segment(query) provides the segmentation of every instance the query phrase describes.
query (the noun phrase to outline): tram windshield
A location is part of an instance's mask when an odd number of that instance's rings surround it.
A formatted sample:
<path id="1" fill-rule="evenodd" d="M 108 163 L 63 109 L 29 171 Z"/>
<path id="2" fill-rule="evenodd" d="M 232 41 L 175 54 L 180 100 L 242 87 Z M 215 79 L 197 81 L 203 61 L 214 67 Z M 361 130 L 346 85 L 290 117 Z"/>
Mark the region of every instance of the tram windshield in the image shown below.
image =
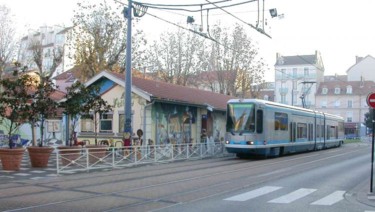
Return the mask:
<path id="1" fill-rule="evenodd" d="M 234 103 L 232 104 L 228 104 L 227 111 L 227 119 L 226 126 L 227 132 L 233 132 L 231 133 L 237 132 L 241 133 L 246 132 L 254 132 L 255 128 L 255 105 L 252 103 Z"/>

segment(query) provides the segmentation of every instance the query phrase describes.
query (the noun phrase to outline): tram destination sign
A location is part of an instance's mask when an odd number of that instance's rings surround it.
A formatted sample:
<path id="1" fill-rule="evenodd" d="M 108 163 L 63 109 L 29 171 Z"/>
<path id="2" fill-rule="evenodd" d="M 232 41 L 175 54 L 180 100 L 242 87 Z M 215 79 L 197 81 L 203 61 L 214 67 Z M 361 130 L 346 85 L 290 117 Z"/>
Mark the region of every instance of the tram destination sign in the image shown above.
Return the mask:
<path id="1" fill-rule="evenodd" d="M 374 108 L 375 108 L 375 93 L 370 93 L 367 97 L 367 103 L 369 107 Z"/>

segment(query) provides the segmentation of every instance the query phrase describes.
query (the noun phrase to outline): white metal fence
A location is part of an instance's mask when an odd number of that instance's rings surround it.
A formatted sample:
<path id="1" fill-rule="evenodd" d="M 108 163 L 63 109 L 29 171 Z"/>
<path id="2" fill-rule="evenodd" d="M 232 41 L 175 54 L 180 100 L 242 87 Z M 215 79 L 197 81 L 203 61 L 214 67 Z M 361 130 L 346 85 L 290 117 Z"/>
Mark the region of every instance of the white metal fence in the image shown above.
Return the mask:
<path id="1" fill-rule="evenodd" d="M 170 144 L 164 145 L 142 146 L 122 147 L 102 147 L 92 148 L 68 149 L 61 149 L 56 152 L 57 164 L 57 173 L 69 173 L 79 171 L 88 171 L 96 169 L 123 167 L 127 167 L 141 164 L 145 164 L 169 162 L 180 160 L 199 159 L 207 157 L 219 156 L 223 156 L 228 154 L 225 149 L 224 144 L 220 143 L 210 143 L 206 144 L 201 143 L 197 144 L 186 144 L 174 145 Z"/>

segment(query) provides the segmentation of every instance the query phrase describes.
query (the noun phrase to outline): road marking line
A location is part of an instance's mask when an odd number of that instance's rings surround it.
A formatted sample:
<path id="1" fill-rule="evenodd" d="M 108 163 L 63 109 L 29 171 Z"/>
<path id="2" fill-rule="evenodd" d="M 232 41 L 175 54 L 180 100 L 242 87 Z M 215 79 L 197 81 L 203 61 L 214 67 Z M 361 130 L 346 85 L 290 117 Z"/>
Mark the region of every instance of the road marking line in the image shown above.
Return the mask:
<path id="1" fill-rule="evenodd" d="M 306 196 L 316 191 L 318 189 L 312 189 L 303 188 L 299 189 L 286 195 L 279 197 L 268 202 L 270 203 L 290 203 L 296 200 Z"/>
<path id="2" fill-rule="evenodd" d="M 272 192 L 278 190 L 282 188 L 283 187 L 270 186 L 266 186 L 261 188 L 253 190 L 252 191 L 241 194 L 225 199 L 223 200 L 236 201 L 245 201 L 261 196 Z"/>
<path id="3" fill-rule="evenodd" d="M 313 205 L 332 205 L 344 199 L 344 197 L 345 191 L 336 191 L 331 194 L 323 198 L 312 203 L 310 204 Z"/>

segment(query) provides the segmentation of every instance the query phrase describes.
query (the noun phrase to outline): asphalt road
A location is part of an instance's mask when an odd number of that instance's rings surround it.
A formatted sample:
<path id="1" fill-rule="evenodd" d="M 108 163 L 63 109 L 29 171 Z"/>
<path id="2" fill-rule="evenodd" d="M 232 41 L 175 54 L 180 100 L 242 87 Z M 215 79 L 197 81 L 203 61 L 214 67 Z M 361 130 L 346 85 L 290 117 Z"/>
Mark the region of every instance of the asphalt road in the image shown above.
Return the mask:
<path id="1" fill-rule="evenodd" d="M 293 155 L 270 159 L 252 159 L 220 158 L 152 165 L 108 171 L 47 178 L 39 180 L 24 180 L 0 184 L 0 211 L 180 211 L 318 211 L 375 211 L 375 208 L 357 201 L 357 193 L 369 179 L 370 175 L 371 145 L 364 143 L 360 144 L 348 144 L 339 148 Z"/>

